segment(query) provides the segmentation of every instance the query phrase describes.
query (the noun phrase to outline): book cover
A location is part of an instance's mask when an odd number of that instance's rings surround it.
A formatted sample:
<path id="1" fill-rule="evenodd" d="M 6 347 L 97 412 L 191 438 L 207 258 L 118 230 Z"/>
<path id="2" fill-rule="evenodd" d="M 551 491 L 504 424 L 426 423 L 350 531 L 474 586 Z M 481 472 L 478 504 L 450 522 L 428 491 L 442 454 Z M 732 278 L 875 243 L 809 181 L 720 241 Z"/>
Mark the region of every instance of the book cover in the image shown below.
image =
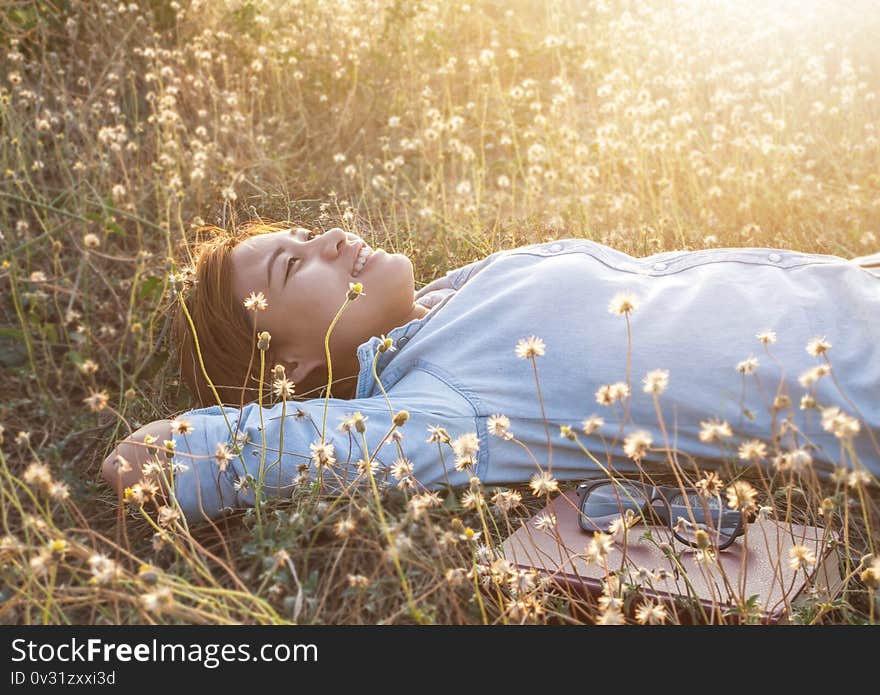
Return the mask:
<path id="1" fill-rule="evenodd" d="M 794 608 L 807 596 L 808 586 L 813 586 L 821 600 L 830 600 L 842 587 L 836 536 L 830 529 L 784 522 L 760 517 L 748 524 L 746 534 L 708 560 L 696 550 L 674 539 L 671 530 L 660 526 L 636 524 L 627 531 L 625 544 L 618 538 L 604 562 L 588 562 L 586 549 L 593 536 L 577 524 L 577 491 L 572 490 L 558 496 L 519 527 L 501 546 L 504 557 L 520 568 L 533 568 L 549 576 L 564 590 L 596 596 L 601 593 L 601 583 L 608 571 L 623 570 L 623 580 L 640 585 L 642 594 L 668 605 L 681 597 L 698 603 L 704 607 L 696 622 L 738 622 L 727 612 L 751 598 L 753 608 L 763 623 L 787 622 Z M 810 571 L 792 568 L 789 551 L 795 545 L 806 546 L 817 559 Z M 542 529 L 536 528 L 535 521 L 541 514 L 556 516 L 556 525 Z M 678 559 L 657 547 L 663 542 L 671 544 L 678 555 Z M 644 531 L 650 531 L 656 542 L 643 538 Z M 655 580 L 659 570 L 664 570 L 665 578 Z"/>

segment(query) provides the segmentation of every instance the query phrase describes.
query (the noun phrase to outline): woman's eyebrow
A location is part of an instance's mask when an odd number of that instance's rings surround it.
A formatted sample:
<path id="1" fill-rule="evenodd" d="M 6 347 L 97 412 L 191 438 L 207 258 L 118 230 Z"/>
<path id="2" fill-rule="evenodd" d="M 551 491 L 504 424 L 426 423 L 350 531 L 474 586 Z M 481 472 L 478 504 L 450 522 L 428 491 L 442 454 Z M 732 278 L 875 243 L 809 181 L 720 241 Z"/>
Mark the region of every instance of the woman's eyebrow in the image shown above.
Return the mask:
<path id="1" fill-rule="evenodd" d="M 271 289 L 271 278 L 273 265 L 278 256 L 284 251 L 284 248 L 279 246 L 271 254 L 268 261 L 267 266 L 267 279 L 268 285 Z"/>

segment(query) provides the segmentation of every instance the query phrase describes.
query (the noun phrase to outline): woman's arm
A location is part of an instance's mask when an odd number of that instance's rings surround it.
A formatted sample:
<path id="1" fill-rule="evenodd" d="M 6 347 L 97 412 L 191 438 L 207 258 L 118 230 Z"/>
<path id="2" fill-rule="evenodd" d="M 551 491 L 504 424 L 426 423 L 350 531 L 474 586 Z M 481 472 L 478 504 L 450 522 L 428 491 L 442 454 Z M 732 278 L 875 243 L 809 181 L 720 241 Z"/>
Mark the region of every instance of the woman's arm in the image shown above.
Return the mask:
<path id="1" fill-rule="evenodd" d="M 151 460 L 156 447 L 161 448 L 164 440 L 171 439 L 170 421 L 165 419 L 151 422 L 138 430 L 117 445 L 113 452 L 104 460 L 102 467 L 102 474 L 112 489 L 121 497 L 124 490 L 138 482 L 142 477 L 142 467 Z M 155 438 L 154 443 L 147 445 L 144 440 L 149 435 Z"/>
<path id="2" fill-rule="evenodd" d="M 262 478 L 262 496 L 288 498 L 300 483 L 317 478 L 323 451 L 328 456 L 322 476 L 325 492 L 340 491 L 343 487 L 369 485 L 358 461 L 372 457 L 377 479 L 394 485 L 401 482 L 396 474 L 404 473 L 408 462 L 398 460 L 406 457 L 414 470 L 406 476 L 426 486 L 436 483 L 465 484 L 472 473 L 456 469 L 450 443 L 438 444 L 429 437 L 432 426 L 444 427 L 452 439 L 479 430 L 476 410 L 444 381 L 421 369 L 410 371 L 387 391 L 395 414 L 404 409 L 410 416 L 399 427 L 397 441 L 391 436 L 392 414 L 383 394 L 357 399 L 315 399 L 287 402 L 284 418 L 282 402 L 261 411 L 255 401 L 240 408 L 214 406 L 180 414 L 177 419 L 186 425 L 186 434 L 175 432 L 163 437 L 174 439 L 174 498 L 190 523 L 221 516 L 226 510 L 254 506 L 256 482 Z M 365 432 L 359 433 L 354 425 L 343 427 L 356 411 L 365 418 Z M 485 445 L 473 463 L 489 456 Z M 322 428 L 326 436 L 322 448 Z M 364 439 L 370 455 L 366 457 Z"/>

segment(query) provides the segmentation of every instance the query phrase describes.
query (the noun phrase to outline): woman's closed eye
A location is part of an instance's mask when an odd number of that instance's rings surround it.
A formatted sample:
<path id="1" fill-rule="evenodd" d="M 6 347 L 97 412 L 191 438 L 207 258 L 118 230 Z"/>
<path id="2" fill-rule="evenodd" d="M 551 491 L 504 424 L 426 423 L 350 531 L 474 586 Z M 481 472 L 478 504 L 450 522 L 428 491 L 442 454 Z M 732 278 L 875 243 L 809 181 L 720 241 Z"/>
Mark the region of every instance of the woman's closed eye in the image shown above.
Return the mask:
<path id="1" fill-rule="evenodd" d="M 298 259 L 295 257 L 291 257 L 288 261 L 284 279 L 285 284 L 289 274 L 294 264 Z"/>
<path id="2" fill-rule="evenodd" d="M 294 265 L 300 259 L 294 256 L 293 256 L 288 260 L 283 283 L 286 283 L 290 272 Z M 311 240 L 317 236 L 320 236 L 320 233 L 312 231 L 307 231 L 306 238 L 307 240 Z"/>

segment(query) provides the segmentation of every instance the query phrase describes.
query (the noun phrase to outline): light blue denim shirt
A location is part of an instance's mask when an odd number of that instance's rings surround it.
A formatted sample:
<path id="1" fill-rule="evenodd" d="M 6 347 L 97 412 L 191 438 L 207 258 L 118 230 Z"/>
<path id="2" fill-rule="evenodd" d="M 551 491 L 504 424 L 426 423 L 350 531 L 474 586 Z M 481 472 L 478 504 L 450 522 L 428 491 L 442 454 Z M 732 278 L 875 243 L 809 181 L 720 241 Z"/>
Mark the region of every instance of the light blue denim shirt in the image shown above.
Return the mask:
<path id="1" fill-rule="evenodd" d="M 856 465 L 833 434 L 822 428 L 821 410 L 798 407 L 806 390 L 797 378 L 825 360 L 807 353 L 808 341 L 823 335 L 832 346 L 826 354 L 834 370 L 810 387 L 820 407 L 837 406 L 862 422 L 852 444 L 860 462 L 875 475 L 880 474 L 880 457 L 865 426 L 880 440 L 880 275 L 848 259 L 769 248 L 728 248 L 662 253 L 639 259 L 589 240 L 572 238 L 500 251 L 445 274 L 416 292 L 416 298 L 432 310 L 388 333 L 396 350 L 379 353 L 376 369 L 392 409 L 371 374 L 381 338 L 375 336 L 358 347 L 359 371 L 355 399 L 328 399 L 325 441 L 334 445 L 335 474 L 354 480 L 357 460 L 366 458 L 360 433 L 339 430 L 341 421 L 358 410 L 366 419 L 369 454 L 386 438 L 376 456 L 380 478 L 395 483 L 386 473 L 401 453 L 413 464 L 414 479 L 427 488 L 465 484 L 474 472 L 487 484 L 528 481 L 540 466 L 562 481 L 603 475 L 573 440 L 560 436 L 560 425 L 572 426 L 582 444 L 606 466 L 611 445 L 619 433 L 621 404 L 600 405 L 595 396 L 601 385 L 626 380 L 627 330 L 626 317 L 609 312 L 609 301 L 620 292 L 633 292 L 640 302 L 630 318 L 632 340 L 630 417 L 621 434 L 643 429 L 651 435 L 653 449 L 675 448 L 680 464 L 689 471 L 719 467 L 724 457 L 736 461 L 738 444 L 757 438 L 768 444 L 767 466 L 776 452 L 771 443 L 774 395 L 782 382 L 792 406 L 776 413 L 776 425 L 790 413 L 800 434 L 784 433 L 779 452 L 805 446 L 820 473 Z M 256 478 L 260 465 L 260 414 L 255 402 L 241 408 L 225 407 L 230 425 L 249 439 L 221 473 L 215 455 L 218 443 L 234 445 L 219 405 L 182 413 L 194 428 L 186 435 L 175 434 L 175 493 L 189 521 L 221 514 L 224 509 L 253 505 L 253 491 L 234 487 L 247 469 Z M 317 474 L 309 444 L 320 442 L 325 400 L 289 401 L 282 428 L 282 404 L 263 409 L 266 445 L 264 493 L 289 497 L 303 463 L 312 479 Z M 429 440 L 430 427 L 444 427 L 452 441 L 472 432 L 478 441 L 474 470 L 457 471 L 452 445 Z M 658 398 L 668 445 L 651 395 L 643 391 L 642 378 L 653 369 L 669 370 L 669 386 Z M 700 440 L 701 422 L 712 418 L 728 421 L 734 436 L 720 443 Z M 546 354 L 535 358 L 540 397 L 531 360 L 516 356 L 517 342 L 532 335 L 542 339 Z M 507 415 L 515 441 L 489 435 L 486 421 L 494 414 Z M 618 443 L 611 452 L 616 471 L 631 473 L 637 470 Z M 398 442 L 388 435 L 392 411 L 409 411 Z M 641 463 L 660 471 L 669 465 L 666 451 L 649 451 Z M 580 424 L 591 415 L 601 416 L 606 424 L 588 437 Z M 752 355 L 759 361 L 753 374 L 739 373 L 736 365 Z M 767 328 L 776 331 L 777 341 L 764 347 L 755 336 Z"/>

